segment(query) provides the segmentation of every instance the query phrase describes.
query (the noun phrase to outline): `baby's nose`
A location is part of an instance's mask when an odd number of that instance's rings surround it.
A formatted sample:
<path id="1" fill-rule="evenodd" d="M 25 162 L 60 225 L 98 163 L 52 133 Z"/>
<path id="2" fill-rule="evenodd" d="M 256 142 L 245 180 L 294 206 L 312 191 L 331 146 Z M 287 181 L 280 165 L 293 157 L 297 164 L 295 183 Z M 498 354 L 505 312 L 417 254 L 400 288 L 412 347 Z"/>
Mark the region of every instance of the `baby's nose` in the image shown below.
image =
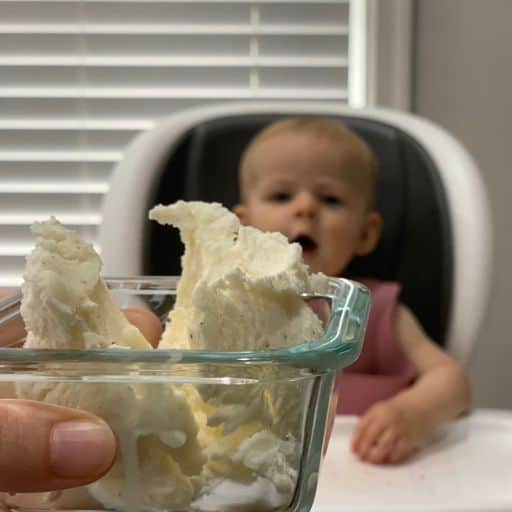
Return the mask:
<path id="1" fill-rule="evenodd" d="M 316 212 L 318 204 L 315 197 L 311 194 L 307 192 L 302 192 L 296 196 L 296 214 L 300 216 L 313 216 Z"/>

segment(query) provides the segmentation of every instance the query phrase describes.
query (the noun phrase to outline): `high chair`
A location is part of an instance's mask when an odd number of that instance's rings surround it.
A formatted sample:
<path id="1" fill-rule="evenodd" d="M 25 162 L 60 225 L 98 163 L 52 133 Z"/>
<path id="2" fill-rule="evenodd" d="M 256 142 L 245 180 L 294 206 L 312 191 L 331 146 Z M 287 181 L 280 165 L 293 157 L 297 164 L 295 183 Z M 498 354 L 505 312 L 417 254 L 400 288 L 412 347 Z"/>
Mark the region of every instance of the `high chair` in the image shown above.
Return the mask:
<path id="1" fill-rule="evenodd" d="M 362 136 L 374 150 L 381 166 L 378 188 L 378 207 L 384 219 L 384 229 L 378 248 L 371 256 L 354 261 L 351 269 L 355 275 L 398 281 L 402 286 L 401 300 L 413 310 L 429 335 L 463 364 L 467 364 L 485 313 L 489 290 L 492 237 L 488 198 L 478 170 L 468 151 L 450 134 L 428 120 L 403 112 L 381 109 L 356 109 L 341 105 L 299 102 L 254 102 L 220 104 L 188 110 L 163 118 L 153 129 L 136 136 L 114 171 L 109 191 L 105 199 L 100 239 L 105 276 L 114 272 L 125 275 L 179 275 L 182 247 L 177 232 L 147 220 L 147 211 L 157 203 L 167 204 L 179 199 L 217 201 L 231 208 L 237 201 L 237 168 L 241 152 L 249 140 L 265 125 L 276 120 L 297 115 L 326 116 L 343 122 Z M 512 470 L 500 471 L 500 456 L 512 457 L 512 415 L 502 411 L 476 411 L 438 434 L 418 457 L 399 467 L 374 467 L 357 462 L 348 451 L 349 434 L 355 423 L 355 417 L 338 417 L 321 476 L 315 512 L 347 510 L 371 511 L 424 510 L 512 510 Z M 497 497 L 479 503 L 474 494 L 483 481 L 482 498 L 492 491 Z M 485 453 L 484 469 L 478 482 L 477 457 Z M 493 475 L 508 479 L 509 486 L 497 485 Z M 474 479 L 465 492 L 466 478 Z"/>
<path id="2" fill-rule="evenodd" d="M 341 120 L 361 135 L 373 148 L 381 165 L 378 189 L 378 207 L 384 219 L 384 228 L 378 248 L 371 256 L 354 261 L 351 269 L 355 275 L 398 281 L 402 286 L 401 300 L 413 310 L 430 336 L 444 346 L 460 361 L 467 363 L 484 313 L 490 284 L 491 226 L 488 202 L 482 180 L 470 155 L 453 136 L 427 120 L 402 112 L 379 109 L 361 109 L 318 103 L 275 103 L 243 102 L 196 108 L 166 117 L 151 130 L 137 136 L 129 146 L 113 173 L 109 191 L 105 198 L 100 240 L 105 276 L 114 271 L 129 275 L 179 275 L 182 247 L 176 232 L 147 219 L 147 211 L 157 203 L 167 204 L 179 199 L 218 201 L 231 208 L 237 201 L 237 170 L 240 153 L 253 135 L 270 122 L 293 115 L 318 115 Z"/>

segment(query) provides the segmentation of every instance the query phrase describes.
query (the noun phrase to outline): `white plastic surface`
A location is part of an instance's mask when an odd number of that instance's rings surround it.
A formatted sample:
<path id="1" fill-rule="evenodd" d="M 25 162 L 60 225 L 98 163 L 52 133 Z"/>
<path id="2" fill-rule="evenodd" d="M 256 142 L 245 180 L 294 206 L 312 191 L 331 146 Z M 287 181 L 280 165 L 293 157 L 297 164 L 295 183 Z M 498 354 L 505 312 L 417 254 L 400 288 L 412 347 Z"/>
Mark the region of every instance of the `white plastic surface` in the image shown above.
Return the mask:
<path id="1" fill-rule="evenodd" d="M 321 469 L 317 494 L 312 512 L 426 512 L 438 511 L 477 512 L 512 511 L 512 411 L 482 410 L 475 411 L 467 417 L 450 424 L 435 434 L 415 456 L 404 464 L 392 466 L 378 466 L 360 462 L 349 450 L 349 440 L 356 421 L 354 416 L 338 416 L 328 450 Z"/>

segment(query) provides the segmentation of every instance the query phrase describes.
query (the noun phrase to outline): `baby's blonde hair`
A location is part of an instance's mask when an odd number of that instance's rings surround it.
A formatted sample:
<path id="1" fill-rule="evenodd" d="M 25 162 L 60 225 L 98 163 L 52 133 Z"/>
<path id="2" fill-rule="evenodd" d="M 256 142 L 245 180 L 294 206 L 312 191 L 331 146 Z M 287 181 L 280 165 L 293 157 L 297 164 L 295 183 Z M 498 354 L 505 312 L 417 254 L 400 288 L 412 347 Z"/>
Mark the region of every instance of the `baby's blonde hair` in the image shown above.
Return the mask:
<path id="1" fill-rule="evenodd" d="M 239 185 L 242 201 L 248 189 L 248 182 L 251 176 L 251 158 L 255 150 L 261 143 L 279 135 L 288 133 L 309 135 L 333 143 L 343 151 L 345 158 L 355 164 L 352 172 L 364 173 L 365 189 L 369 208 L 374 208 L 376 200 L 376 187 L 378 172 L 378 162 L 373 152 L 365 141 L 354 132 L 340 122 L 326 118 L 312 117 L 295 117 L 273 123 L 262 130 L 253 138 L 245 149 L 241 156 L 239 168 Z"/>

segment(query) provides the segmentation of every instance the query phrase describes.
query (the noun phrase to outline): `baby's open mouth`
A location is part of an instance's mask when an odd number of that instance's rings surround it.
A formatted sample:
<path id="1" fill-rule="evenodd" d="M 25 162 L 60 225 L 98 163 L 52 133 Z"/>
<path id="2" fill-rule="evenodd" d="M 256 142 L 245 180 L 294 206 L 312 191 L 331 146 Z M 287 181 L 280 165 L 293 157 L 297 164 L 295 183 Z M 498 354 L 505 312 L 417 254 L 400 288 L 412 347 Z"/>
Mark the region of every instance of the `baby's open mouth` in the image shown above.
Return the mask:
<path id="1" fill-rule="evenodd" d="M 317 249 L 317 244 L 313 239 L 306 235 L 301 235 L 291 241 L 300 244 L 303 250 L 304 255 L 305 254 L 310 253 Z"/>

